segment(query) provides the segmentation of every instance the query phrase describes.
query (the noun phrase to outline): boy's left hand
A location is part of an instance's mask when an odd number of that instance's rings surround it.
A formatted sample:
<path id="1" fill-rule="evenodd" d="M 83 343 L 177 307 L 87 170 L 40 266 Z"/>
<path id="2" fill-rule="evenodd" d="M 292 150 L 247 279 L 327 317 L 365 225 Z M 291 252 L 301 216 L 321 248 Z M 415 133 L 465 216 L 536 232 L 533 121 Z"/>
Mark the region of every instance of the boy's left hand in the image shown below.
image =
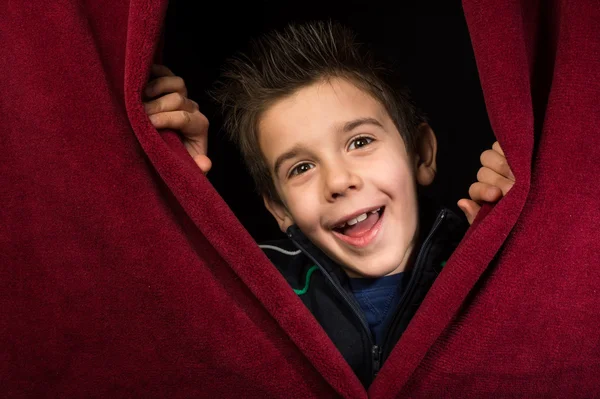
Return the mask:
<path id="1" fill-rule="evenodd" d="M 469 223 L 472 224 L 480 209 L 483 202 L 494 203 L 498 201 L 510 191 L 515 182 L 515 178 L 509 166 L 502 150 L 498 142 L 494 142 L 491 150 L 484 151 L 481 155 L 480 159 L 482 166 L 479 170 L 477 177 L 478 181 L 471 185 L 469 189 L 469 193 L 470 199 L 463 199 L 459 200 L 457 205 L 465 214 Z"/>
<path id="2" fill-rule="evenodd" d="M 156 129 L 170 129 L 177 130 L 182 133 L 183 143 L 199 168 L 206 174 L 213 165 L 207 155 L 209 121 L 199 110 L 198 104 L 187 98 L 187 89 L 182 78 L 174 75 L 172 71 L 163 65 L 153 65 L 151 71 L 153 79 L 147 85 L 144 90 L 144 106 L 151 122 Z"/>

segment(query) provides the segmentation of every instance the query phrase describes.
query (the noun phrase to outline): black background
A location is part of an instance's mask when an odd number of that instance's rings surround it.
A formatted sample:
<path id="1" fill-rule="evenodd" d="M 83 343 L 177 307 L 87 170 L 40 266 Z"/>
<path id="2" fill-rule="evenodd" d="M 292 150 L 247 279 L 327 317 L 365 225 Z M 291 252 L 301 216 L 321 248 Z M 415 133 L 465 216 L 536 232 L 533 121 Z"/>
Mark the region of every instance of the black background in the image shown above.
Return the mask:
<path id="1" fill-rule="evenodd" d="M 190 97 L 199 103 L 201 111 L 210 119 L 209 155 L 214 165 L 208 176 L 214 186 L 255 239 L 259 241 L 279 237 L 278 228 L 262 204 L 236 150 L 227 140 L 221 130 L 219 112 L 206 93 L 218 78 L 221 65 L 225 59 L 244 47 L 250 38 L 272 29 L 283 27 L 289 22 L 319 19 L 334 19 L 352 27 L 362 42 L 370 43 L 380 55 L 391 61 L 411 91 L 417 103 L 426 113 L 438 139 L 438 173 L 435 183 L 424 194 L 439 203 L 458 211 L 455 201 L 467 195 L 469 185 L 474 181 L 479 164 L 479 155 L 495 141 L 488 121 L 469 36 L 460 1 L 398 1 L 394 2 L 339 0 L 306 1 L 302 2 L 262 1 L 237 3 L 175 0 L 170 2 L 166 22 L 164 56 L 164 63 L 186 80 Z"/>

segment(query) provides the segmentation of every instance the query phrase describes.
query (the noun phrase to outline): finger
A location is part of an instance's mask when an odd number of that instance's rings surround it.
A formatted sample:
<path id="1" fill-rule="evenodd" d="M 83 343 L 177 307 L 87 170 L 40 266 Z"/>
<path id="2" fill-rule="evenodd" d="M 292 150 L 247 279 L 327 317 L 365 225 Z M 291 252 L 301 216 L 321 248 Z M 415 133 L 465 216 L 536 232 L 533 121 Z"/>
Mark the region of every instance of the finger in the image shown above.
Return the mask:
<path id="1" fill-rule="evenodd" d="M 184 145 L 198 167 L 206 174 L 210 169 L 212 165 L 211 161 L 207 156 L 207 144 L 208 146 L 207 134 L 199 136 L 193 140 L 185 140 Z"/>
<path id="2" fill-rule="evenodd" d="M 187 97 L 187 91 L 184 80 L 180 77 L 176 76 L 163 76 L 151 81 L 146 87 L 144 91 L 145 96 L 149 98 L 153 98 L 163 94 L 168 93 L 177 92 L 186 97 Z"/>
<path id="3" fill-rule="evenodd" d="M 151 68 L 151 74 L 156 77 L 169 76 L 175 76 L 175 74 L 167 67 L 163 65 L 155 64 L 153 64 Z"/>
<path id="4" fill-rule="evenodd" d="M 208 132 L 209 123 L 207 118 L 201 113 L 199 111 L 189 112 L 181 110 L 177 110 L 178 111 L 164 112 L 154 114 L 149 116 L 151 122 L 156 129 L 171 129 L 178 130 L 183 133 L 187 140 L 193 143 L 206 141 Z"/>
<path id="5" fill-rule="evenodd" d="M 181 130 L 191 123 L 192 118 L 190 113 L 186 111 L 180 110 L 176 110 L 178 111 L 164 112 L 154 114 L 149 116 L 151 122 L 156 129 L 168 129 Z"/>
<path id="6" fill-rule="evenodd" d="M 469 191 L 469 195 L 470 199 L 478 203 L 489 202 L 491 203 L 499 201 L 502 197 L 502 191 L 497 187 L 493 186 L 483 183 L 479 182 L 475 182 L 470 186 Z"/>
<path id="7" fill-rule="evenodd" d="M 195 114 L 191 114 L 193 118 L 196 118 L 189 123 L 190 128 L 181 130 L 185 139 L 184 144 L 190 154 L 194 157 L 199 154 L 202 155 L 207 155 L 208 139 L 208 121 L 202 114 L 196 113 Z"/>
<path id="8" fill-rule="evenodd" d="M 486 150 L 481 154 L 480 159 L 482 166 L 488 168 L 504 177 L 514 181 L 515 179 L 505 157 L 499 153 L 494 150 Z"/>
<path id="9" fill-rule="evenodd" d="M 492 145 L 492 149 L 497 152 L 503 156 L 505 156 L 505 155 L 498 141 L 497 141 Z"/>
<path id="10" fill-rule="evenodd" d="M 144 103 L 144 107 L 147 114 L 150 115 L 156 114 L 162 112 L 167 112 L 181 110 L 192 112 L 198 110 L 198 105 L 194 102 L 185 97 L 179 93 L 176 92 L 167 94 L 149 102 Z"/>
<path id="11" fill-rule="evenodd" d="M 481 206 L 475 202 L 471 200 L 466 199 L 462 199 L 457 202 L 458 207 L 462 210 L 466 217 L 469 224 L 472 224 L 481 208 Z"/>
<path id="12" fill-rule="evenodd" d="M 477 175 L 477 182 L 483 183 L 499 188 L 504 196 L 510 191 L 515 182 L 505 177 L 486 167 L 479 168 Z"/>

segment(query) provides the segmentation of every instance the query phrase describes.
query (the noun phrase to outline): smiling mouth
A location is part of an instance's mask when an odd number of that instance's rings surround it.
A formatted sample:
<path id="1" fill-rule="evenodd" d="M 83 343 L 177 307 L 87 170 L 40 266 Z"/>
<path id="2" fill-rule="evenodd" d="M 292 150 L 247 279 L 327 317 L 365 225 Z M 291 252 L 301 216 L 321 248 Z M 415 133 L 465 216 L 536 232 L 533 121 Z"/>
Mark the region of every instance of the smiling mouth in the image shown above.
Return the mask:
<path id="1" fill-rule="evenodd" d="M 372 211 L 366 212 L 341 224 L 334 227 L 333 230 L 334 235 L 346 243 L 358 247 L 363 247 L 369 244 L 376 236 L 381 226 L 381 221 L 386 207 L 381 207 Z"/>

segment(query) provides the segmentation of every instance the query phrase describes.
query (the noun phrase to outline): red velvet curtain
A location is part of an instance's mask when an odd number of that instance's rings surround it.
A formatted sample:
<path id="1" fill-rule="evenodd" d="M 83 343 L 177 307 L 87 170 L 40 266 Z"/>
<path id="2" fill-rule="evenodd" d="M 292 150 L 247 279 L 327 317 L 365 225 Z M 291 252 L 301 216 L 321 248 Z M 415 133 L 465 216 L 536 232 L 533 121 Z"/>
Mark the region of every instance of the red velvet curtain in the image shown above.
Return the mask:
<path id="1" fill-rule="evenodd" d="M 597 227 L 600 223 L 600 182 L 598 178 L 600 135 L 600 5 L 593 1 L 540 1 L 536 0 L 484 1 L 462 0 L 475 54 L 491 125 L 507 156 L 517 180 L 513 190 L 482 220 L 471 229 L 439 278 L 371 390 L 376 397 L 408 396 L 413 397 L 483 396 L 494 397 L 592 397 L 600 395 L 600 290 L 600 244 Z"/>
<path id="2" fill-rule="evenodd" d="M 197 170 L 174 134 L 155 132 L 146 117 L 139 97 L 156 50 L 167 0 L 67 1 L 51 2 L 9 1 L 0 14 L 1 123 L 0 194 L 0 387 L 8 397 L 368 397 L 366 392 L 313 318 L 273 268 L 207 180 Z M 600 27 L 600 8 L 594 1 L 463 1 L 490 118 L 518 181 L 509 195 L 474 226 L 448 264 L 371 388 L 369 397 L 594 396 L 600 391 L 598 318 L 600 189 L 597 178 L 600 116 Z"/>

